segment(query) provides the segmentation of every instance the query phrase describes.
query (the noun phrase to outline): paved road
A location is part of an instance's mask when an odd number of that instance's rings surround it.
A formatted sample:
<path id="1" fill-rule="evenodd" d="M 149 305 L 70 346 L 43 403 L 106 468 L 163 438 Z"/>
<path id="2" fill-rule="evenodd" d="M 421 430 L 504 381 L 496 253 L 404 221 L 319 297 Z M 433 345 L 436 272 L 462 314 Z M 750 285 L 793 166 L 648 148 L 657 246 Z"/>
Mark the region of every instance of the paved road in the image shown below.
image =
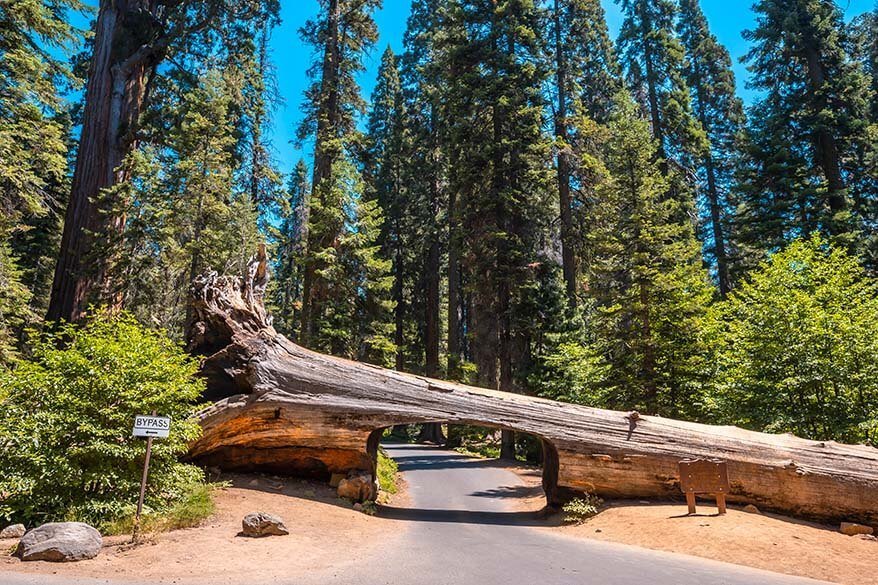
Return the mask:
<path id="1" fill-rule="evenodd" d="M 400 521 L 399 536 L 385 543 L 378 550 L 332 570 L 289 581 L 289 585 L 637 585 L 813 585 L 819 582 L 784 576 L 686 556 L 645 550 L 623 545 L 571 538 L 533 529 L 541 523 L 532 514 L 516 512 L 509 499 L 527 489 L 513 473 L 495 465 L 436 448 L 412 445 L 387 445 L 388 452 L 398 461 L 411 491 L 407 507 L 384 507 L 380 515 Z M 96 585 L 110 582 L 4 574 L 0 571 L 0 585 Z"/>

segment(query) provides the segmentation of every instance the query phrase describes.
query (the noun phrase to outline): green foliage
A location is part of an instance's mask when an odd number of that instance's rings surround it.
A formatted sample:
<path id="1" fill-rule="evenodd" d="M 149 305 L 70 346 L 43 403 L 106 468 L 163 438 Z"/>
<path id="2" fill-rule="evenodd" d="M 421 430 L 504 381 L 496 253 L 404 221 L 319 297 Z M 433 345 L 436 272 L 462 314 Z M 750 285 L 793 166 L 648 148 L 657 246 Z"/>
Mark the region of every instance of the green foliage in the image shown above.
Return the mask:
<path id="1" fill-rule="evenodd" d="M 878 444 L 878 283 L 868 277 L 855 258 L 815 236 L 807 240 L 798 240 L 763 264 L 716 312 L 723 346 L 716 377 L 719 388 L 717 407 L 725 420 L 756 430 L 771 432 L 790 432 L 813 439 Z"/>
<path id="2" fill-rule="evenodd" d="M 647 122 L 637 116 L 634 104 L 622 94 L 610 125 L 611 135 L 606 147 L 606 178 L 597 189 L 601 204 L 594 209 L 592 235 L 595 258 L 590 267 L 590 296 L 595 303 L 595 311 L 587 317 L 587 326 L 594 336 L 594 351 L 601 355 L 609 367 L 604 406 L 620 409 L 635 409 L 664 416 L 694 418 L 703 413 L 704 396 L 708 389 L 710 350 L 704 321 L 712 296 L 690 220 L 680 213 L 682 202 L 669 195 L 669 185 L 660 171 Z"/>
<path id="3" fill-rule="evenodd" d="M 127 279 L 126 305 L 141 321 L 166 330 L 176 336 L 182 335 L 185 318 L 188 285 L 192 278 L 210 269 L 221 273 L 242 274 L 249 257 L 263 238 L 257 230 L 256 212 L 249 193 L 235 192 L 235 120 L 232 113 L 235 80 L 216 70 L 207 72 L 168 114 L 177 122 L 169 128 L 162 148 L 146 147 L 133 155 L 130 161 L 134 179 L 123 187 L 129 191 L 125 245 L 127 249 L 121 268 Z"/>
<path id="4" fill-rule="evenodd" d="M 81 520 L 98 525 L 123 518 L 137 498 L 146 442 L 130 437 L 134 416 L 154 412 L 172 417 L 171 438 L 154 442 L 146 504 L 153 510 L 164 511 L 192 493 L 192 485 L 203 478 L 200 469 L 177 461 L 200 432 L 195 405 L 205 386 L 195 375 L 199 365 L 161 332 L 145 330 L 128 315 L 115 316 L 97 315 L 81 328 L 65 325 L 35 344 L 33 357 L 2 373 L 0 384 L 9 394 L 0 406 L 0 518 L 31 524 L 54 520 Z"/>
<path id="5" fill-rule="evenodd" d="M 753 43 L 747 57 L 751 86 L 764 94 L 753 107 L 744 147 L 745 157 L 740 171 L 739 238 L 749 268 L 755 265 L 768 251 L 777 250 L 796 237 L 817 231 L 856 251 L 865 247 L 874 225 L 875 191 L 869 188 L 870 172 L 866 169 L 875 140 L 869 137 L 869 105 L 875 101 L 862 67 L 847 51 L 849 41 L 841 8 L 836 2 L 761 0 L 753 6 L 757 15 L 756 28 L 744 32 L 744 38 Z"/>
<path id="6" fill-rule="evenodd" d="M 381 491 L 385 492 L 392 495 L 398 493 L 398 476 L 399 470 L 397 462 L 389 457 L 384 449 L 379 446 L 378 456 L 377 473 L 377 477 Z"/>
<path id="7" fill-rule="evenodd" d="M 10 364 L 17 356 L 24 329 L 37 321 L 47 299 L 47 265 L 54 266 L 53 250 L 46 249 L 56 242 L 48 235 L 57 230 L 57 220 L 49 215 L 57 212 L 58 202 L 65 199 L 69 126 L 59 94 L 64 85 L 77 83 L 75 78 L 55 55 L 74 48 L 82 34 L 69 23 L 70 12 L 86 10 L 78 0 L 60 0 L 49 2 L 37 0 L 0 3 L 0 151 L 0 366 Z"/>
<path id="8" fill-rule="evenodd" d="M 733 174 L 737 158 L 736 142 L 744 119 L 743 102 L 736 96 L 736 87 L 731 58 L 728 51 L 711 32 L 698 0 L 681 0 L 677 30 L 686 55 L 684 75 L 691 92 L 693 113 L 700 123 L 709 145 L 695 161 L 700 188 L 698 193 L 703 226 L 702 237 L 706 258 L 714 268 L 721 295 L 725 298 L 731 286 L 729 265 L 728 236 L 733 213 L 729 199 L 729 192 L 733 184 Z"/>
<path id="9" fill-rule="evenodd" d="M 607 400 L 607 382 L 609 378 L 609 367 L 601 355 L 596 352 L 593 346 L 570 341 L 561 343 L 554 351 L 542 357 L 542 367 L 534 382 L 541 396 L 561 401 L 594 406 L 603 406 Z"/>
<path id="10" fill-rule="evenodd" d="M 302 264 L 305 247 L 307 214 L 309 204 L 310 186 L 308 178 L 308 169 L 304 161 L 299 160 L 291 176 L 287 192 L 287 204 L 281 208 L 279 227 L 271 232 L 276 251 L 273 278 L 269 295 L 275 319 L 274 325 L 277 330 L 288 337 L 295 339 L 298 315 L 301 308 L 302 282 L 303 275 Z"/>
<path id="11" fill-rule="evenodd" d="M 565 504 L 562 508 L 564 515 L 564 521 L 573 524 L 580 524 L 598 514 L 603 503 L 602 499 L 592 494 L 586 494 L 581 498 L 576 498 Z"/>
<path id="12" fill-rule="evenodd" d="M 320 292 L 321 303 L 312 304 L 308 340 L 309 346 L 319 351 L 387 366 L 391 365 L 395 351 L 392 335 L 393 326 L 390 317 L 393 305 L 390 295 L 393 279 L 389 275 L 391 263 L 380 255 L 378 238 L 382 222 L 382 213 L 376 201 L 362 198 L 362 181 L 357 169 L 345 158 L 334 164 L 333 180 L 337 181 L 331 190 L 323 193 L 324 199 L 312 198 L 309 219 L 309 246 L 304 262 L 313 266 L 316 279 L 314 286 Z M 319 246 L 324 236 L 334 232 L 334 236 L 325 247 Z"/>

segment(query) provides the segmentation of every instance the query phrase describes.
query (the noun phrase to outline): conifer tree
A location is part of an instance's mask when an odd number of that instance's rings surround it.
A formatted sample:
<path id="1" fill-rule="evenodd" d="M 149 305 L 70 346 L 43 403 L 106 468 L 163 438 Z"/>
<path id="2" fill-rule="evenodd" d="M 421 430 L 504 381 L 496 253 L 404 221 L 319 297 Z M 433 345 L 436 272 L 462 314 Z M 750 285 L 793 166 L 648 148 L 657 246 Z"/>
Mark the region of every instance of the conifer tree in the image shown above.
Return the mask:
<path id="1" fill-rule="evenodd" d="M 606 169 L 605 180 L 598 189 L 600 201 L 596 208 L 592 233 L 595 259 L 591 266 L 590 291 L 596 305 L 596 312 L 589 325 L 595 332 L 597 352 L 607 364 L 604 399 L 606 406 L 619 409 L 635 409 L 664 416 L 691 418 L 698 415 L 703 402 L 709 356 L 703 321 L 712 293 L 701 265 L 699 246 L 690 221 L 680 218 L 678 199 L 666 196 L 669 186 L 655 157 L 657 144 L 649 139 L 649 128 L 628 96 L 620 95 L 610 126 L 610 136 L 605 155 Z M 595 366 L 596 373 L 605 370 Z"/>
<path id="2" fill-rule="evenodd" d="M 454 149 L 458 149 L 461 157 L 452 164 L 460 197 L 460 217 L 465 255 L 463 260 L 471 279 L 472 309 L 471 329 L 473 353 L 481 386 L 509 391 L 519 390 L 516 368 L 528 363 L 526 333 L 515 307 L 524 300 L 537 254 L 540 231 L 545 228 L 548 208 L 548 141 L 542 131 L 544 104 L 541 89 L 548 73 L 542 60 L 539 30 L 541 12 L 532 0 L 508 0 L 500 2 L 483 1 L 468 4 L 462 14 L 470 37 L 465 48 L 468 68 L 455 73 L 455 90 L 471 97 L 459 103 L 468 107 L 455 112 Z M 514 436 L 504 431 L 501 455 L 514 458 Z"/>
<path id="3" fill-rule="evenodd" d="M 856 189 L 852 164 L 857 146 L 866 140 L 868 87 L 862 68 L 846 52 L 845 29 L 842 12 L 835 3 L 812 0 L 762 0 L 753 7 L 757 14 L 757 28 L 745 32 L 745 38 L 754 43 L 746 58 L 752 75 L 751 86 L 766 93 L 754 107 L 748 134 L 749 143 L 742 181 L 744 219 L 750 227 L 743 235 L 743 244 L 757 251 L 771 249 L 798 235 L 819 232 L 832 235 L 849 246 L 856 246 L 862 219 L 851 206 L 851 195 Z"/>
<path id="4" fill-rule="evenodd" d="M 31 308 L 43 309 L 47 300 L 42 282 L 52 260 L 45 257 L 45 249 L 30 246 L 39 242 L 41 234 L 48 237 L 57 227 L 58 206 L 65 198 L 69 122 L 59 95 L 59 87 L 74 81 L 72 74 L 54 55 L 74 47 L 82 34 L 69 23 L 70 12 L 82 10 L 84 6 L 76 0 L 61 0 L 47 5 L 34 1 L 0 5 L 0 208 L 0 344 L 0 364 L 7 363 L 16 355 L 14 349 L 24 326 L 37 319 Z"/>
<path id="5" fill-rule="evenodd" d="M 552 12 L 552 49 L 554 53 L 555 87 L 554 125 L 557 155 L 556 165 L 560 214 L 560 229 L 563 272 L 569 306 L 575 307 L 577 303 L 577 276 L 584 234 L 577 230 L 576 211 L 580 208 L 591 187 L 587 168 L 575 165 L 577 161 L 583 161 L 590 142 L 585 137 L 576 134 L 576 129 L 589 120 L 599 123 L 606 122 L 613 97 L 620 88 L 620 71 L 608 32 L 603 8 L 598 0 L 554 0 Z"/>
<path id="6" fill-rule="evenodd" d="M 261 239 L 256 226 L 256 216 L 247 193 L 235 191 L 235 120 L 231 106 L 234 91 L 219 71 L 208 71 L 197 86 L 185 94 L 179 104 L 180 111 L 174 116 L 179 122 L 169 129 L 164 144 L 151 146 L 136 155 L 131 163 L 133 181 L 130 190 L 131 203 L 126 230 L 127 258 L 121 267 L 127 283 L 125 305 L 144 322 L 160 326 L 175 334 L 182 334 L 186 318 L 188 285 L 194 277 L 212 269 L 220 273 L 241 274 L 249 257 Z"/>
<path id="7" fill-rule="evenodd" d="M 708 254 L 716 271 L 716 278 L 721 296 L 725 298 L 732 287 L 729 271 L 728 231 L 731 220 L 728 197 L 728 192 L 732 184 L 737 138 L 744 117 L 742 101 L 736 96 L 735 81 L 730 55 L 710 31 L 699 0 L 681 0 L 678 24 L 679 37 L 686 53 L 684 75 L 692 94 L 693 111 L 708 141 L 708 147 L 697 161 L 697 171 L 703 203 L 700 207 L 705 208 L 708 233 L 702 239 L 707 242 Z"/>
<path id="8" fill-rule="evenodd" d="M 373 45 L 377 38 L 377 29 L 371 13 L 381 4 L 380 0 L 321 0 L 319 17 L 308 22 L 301 32 L 302 38 L 320 52 L 320 59 L 309 72 L 314 81 L 306 94 L 305 109 L 306 117 L 299 129 L 299 139 L 314 138 L 314 157 L 312 187 L 308 220 L 299 339 L 305 345 L 312 345 L 312 337 L 317 334 L 317 323 L 324 319 L 328 304 L 342 299 L 331 298 L 344 293 L 341 283 L 332 283 L 328 280 L 329 264 L 345 226 L 343 205 L 349 198 L 344 189 L 361 181 L 349 175 L 354 172 L 351 151 L 357 141 L 356 118 L 365 108 L 355 77 L 363 68 L 362 59 L 364 51 Z M 337 176 L 335 171 L 344 172 L 344 176 Z"/>
<path id="9" fill-rule="evenodd" d="M 125 224 L 125 201 L 120 197 L 126 190 L 130 167 L 123 164 L 137 148 L 141 138 L 141 119 L 152 98 L 152 82 L 163 60 L 169 58 L 178 65 L 191 55 L 209 52 L 217 41 L 212 32 L 232 30 L 236 22 L 259 14 L 250 0 L 208 0 L 164 1 L 133 0 L 126 3 L 103 2 L 99 4 L 94 36 L 91 40 L 88 79 L 82 111 L 81 133 L 52 287 L 52 295 L 47 314 L 49 320 L 79 321 L 89 305 L 96 303 L 118 306 L 122 300 L 121 287 L 114 279 L 114 265 L 119 261 Z"/>
<path id="10" fill-rule="evenodd" d="M 651 122 L 652 135 L 656 143 L 656 156 L 665 177 L 673 177 L 673 187 L 685 202 L 692 191 L 683 171 L 690 159 L 701 155 L 706 147 L 704 135 L 692 112 L 690 94 L 684 75 L 684 50 L 674 30 L 678 8 L 673 0 L 620 0 L 625 17 L 618 40 L 621 58 L 627 72 L 629 87 Z"/>
<path id="11" fill-rule="evenodd" d="M 394 339 L 396 350 L 395 368 L 399 370 L 405 369 L 406 338 L 405 329 L 409 302 L 407 298 L 409 263 L 406 252 L 418 241 L 410 236 L 409 224 L 411 220 L 408 197 L 403 171 L 405 160 L 405 107 L 396 56 L 389 46 L 383 54 L 378 71 L 378 79 L 370 101 L 372 105 L 368 123 L 364 170 L 364 177 L 366 184 L 365 195 L 367 199 L 376 201 L 384 216 L 378 241 L 383 257 L 391 259 L 393 276 L 393 300 L 395 304 L 394 324 L 395 328 Z"/>
<path id="12" fill-rule="evenodd" d="M 878 232 L 875 228 L 878 224 L 878 8 L 862 15 L 851 24 L 850 38 L 852 47 L 851 53 L 860 63 L 868 79 L 869 89 L 869 102 L 868 126 L 865 131 L 865 139 L 857 142 L 854 151 L 851 196 L 854 215 L 862 218 L 862 255 L 866 265 L 873 273 L 878 271 Z"/>
<path id="13" fill-rule="evenodd" d="M 411 297 L 412 320 L 421 347 L 409 353 L 423 364 L 423 374 L 432 377 L 440 377 L 440 290 L 442 275 L 442 254 L 451 234 L 448 209 L 449 192 L 446 174 L 447 152 L 443 138 L 445 104 L 442 99 L 447 88 L 444 77 L 448 63 L 448 37 L 454 34 L 456 23 L 450 17 L 450 3 L 446 0 L 416 0 L 413 4 L 404 38 L 405 51 L 401 59 L 401 79 L 406 111 L 404 183 L 407 187 L 407 215 L 412 219 L 409 228 L 413 289 L 419 291 Z M 449 278 L 448 295 L 448 376 L 457 376 L 459 349 L 459 255 L 448 260 L 453 267 L 454 278 Z M 429 440 L 442 441 L 439 425 L 426 425 L 422 435 Z"/>
<path id="14" fill-rule="evenodd" d="M 303 234 L 304 227 L 307 222 L 308 199 L 310 195 L 309 171 L 304 160 L 299 160 L 289 180 L 287 204 L 283 207 L 281 224 L 273 234 L 276 253 L 274 275 L 274 305 L 275 327 L 283 334 L 295 340 L 298 311 L 301 305 L 302 263 L 305 245 Z"/>

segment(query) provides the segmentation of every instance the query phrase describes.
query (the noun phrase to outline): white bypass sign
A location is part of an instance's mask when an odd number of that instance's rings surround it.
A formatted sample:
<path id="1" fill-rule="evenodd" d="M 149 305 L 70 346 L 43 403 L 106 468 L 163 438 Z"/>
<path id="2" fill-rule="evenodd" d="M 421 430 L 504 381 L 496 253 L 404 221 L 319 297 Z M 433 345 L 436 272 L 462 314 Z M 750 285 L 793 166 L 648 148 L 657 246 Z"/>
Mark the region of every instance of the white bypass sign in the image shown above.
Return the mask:
<path id="1" fill-rule="evenodd" d="M 134 422 L 133 437 L 151 437 L 166 438 L 169 436 L 171 417 L 155 416 L 137 415 Z"/>

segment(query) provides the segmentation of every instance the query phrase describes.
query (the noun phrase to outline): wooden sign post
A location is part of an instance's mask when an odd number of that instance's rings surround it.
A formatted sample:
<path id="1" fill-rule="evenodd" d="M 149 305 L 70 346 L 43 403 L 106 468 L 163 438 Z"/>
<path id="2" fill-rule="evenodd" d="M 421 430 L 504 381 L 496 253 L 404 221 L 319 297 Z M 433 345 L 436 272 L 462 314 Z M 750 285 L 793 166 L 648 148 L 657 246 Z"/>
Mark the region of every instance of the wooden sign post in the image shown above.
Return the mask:
<path id="1" fill-rule="evenodd" d="M 170 418 L 157 416 L 154 411 L 151 416 L 139 415 L 136 416 L 133 430 L 133 436 L 147 439 L 146 451 L 141 481 L 139 497 L 136 512 L 132 538 L 135 542 L 139 536 L 140 522 L 145 495 L 153 438 L 168 438 L 170 429 Z"/>
<path id="2" fill-rule="evenodd" d="M 718 460 L 683 460 L 679 464 L 680 487 L 686 497 L 689 514 L 696 514 L 696 495 L 705 494 L 713 494 L 716 498 L 719 514 L 726 514 L 726 496 L 730 490 L 730 485 L 727 466 L 726 462 Z"/>

